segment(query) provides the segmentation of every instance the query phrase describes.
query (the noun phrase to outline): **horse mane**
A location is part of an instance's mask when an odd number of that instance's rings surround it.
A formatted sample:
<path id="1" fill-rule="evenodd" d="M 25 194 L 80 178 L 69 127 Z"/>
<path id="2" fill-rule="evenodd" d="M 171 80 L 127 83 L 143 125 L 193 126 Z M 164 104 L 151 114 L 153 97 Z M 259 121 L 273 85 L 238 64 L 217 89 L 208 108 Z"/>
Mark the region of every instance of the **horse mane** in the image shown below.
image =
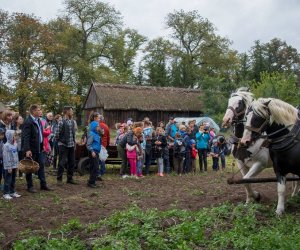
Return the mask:
<path id="1" fill-rule="evenodd" d="M 244 87 L 240 87 L 240 88 L 236 90 L 236 92 L 231 94 L 231 97 L 238 96 L 242 98 L 245 102 L 246 106 L 249 106 L 252 102 L 254 100 L 253 95 L 254 94 L 250 92 L 248 88 Z"/>
<path id="2" fill-rule="evenodd" d="M 274 122 L 287 126 L 293 124 L 295 124 L 298 118 L 298 111 L 296 108 L 289 104 L 279 99 L 271 98 L 259 98 L 258 100 L 253 102 L 251 106 L 252 106 L 253 110 L 258 113 L 261 117 L 268 119 L 270 116 L 270 125 Z"/>

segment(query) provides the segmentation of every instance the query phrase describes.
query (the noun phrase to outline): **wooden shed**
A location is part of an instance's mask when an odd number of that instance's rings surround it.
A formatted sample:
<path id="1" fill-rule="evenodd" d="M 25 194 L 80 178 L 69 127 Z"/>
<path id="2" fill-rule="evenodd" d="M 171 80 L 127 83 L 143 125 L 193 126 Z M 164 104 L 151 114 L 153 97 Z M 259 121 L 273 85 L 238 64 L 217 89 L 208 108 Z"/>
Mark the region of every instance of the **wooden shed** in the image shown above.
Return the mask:
<path id="1" fill-rule="evenodd" d="M 129 117 L 133 118 L 134 121 L 140 121 L 147 117 L 156 125 L 161 121 L 167 122 L 170 116 L 179 117 L 197 117 L 204 113 L 201 110 L 200 90 L 166 87 L 156 87 L 114 84 L 101 84 L 95 83 L 90 86 L 84 105 L 84 109 L 86 111 L 86 119 L 91 111 L 96 111 L 104 115 L 106 122 L 112 128 L 116 122 L 126 122 Z"/>

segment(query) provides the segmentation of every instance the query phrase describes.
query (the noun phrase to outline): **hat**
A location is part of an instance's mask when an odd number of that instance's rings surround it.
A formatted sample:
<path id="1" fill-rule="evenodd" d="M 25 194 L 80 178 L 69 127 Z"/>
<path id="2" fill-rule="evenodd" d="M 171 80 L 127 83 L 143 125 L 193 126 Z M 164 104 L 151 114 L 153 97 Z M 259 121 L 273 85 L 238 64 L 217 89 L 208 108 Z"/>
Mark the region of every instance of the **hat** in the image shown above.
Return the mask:
<path id="1" fill-rule="evenodd" d="M 127 122 L 127 126 L 129 126 L 133 124 L 132 120 L 128 120 Z"/>
<path id="2" fill-rule="evenodd" d="M 196 144 L 195 140 L 193 139 L 191 140 L 190 141 L 191 146 L 192 144 Z"/>
<path id="3" fill-rule="evenodd" d="M 170 116 L 172 117 L 169 117 L 169 120 L 174 120 L 174 117 Z"/>

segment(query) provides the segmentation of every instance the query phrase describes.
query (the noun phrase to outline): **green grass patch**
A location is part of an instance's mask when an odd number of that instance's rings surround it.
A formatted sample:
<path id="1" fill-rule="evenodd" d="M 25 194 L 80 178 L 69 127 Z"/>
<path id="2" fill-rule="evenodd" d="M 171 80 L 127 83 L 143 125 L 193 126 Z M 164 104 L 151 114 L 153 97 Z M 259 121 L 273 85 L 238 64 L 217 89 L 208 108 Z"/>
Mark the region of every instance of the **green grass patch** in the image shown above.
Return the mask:
<path id="1" fill-rule="evenodd" d="M 267 206 L 256 204 L 245 206 L 241 204 L 236 206 L 226 203 L 217 207 L 209 208 L 204 208 L 196 212 L 184 210 L 174 209 L 166 211 L 159 211 L 156 209 L 143 210 L 135 205 L 124 211 L 117 212 L 104 220 L 86 225 L 83 225 L 76 219 L 71 220 L 55 232 L 49 233 L 50 237 L 35 236 L 19 240 L 14 243 L 13 249 L 125 249 L 223 249 L 300 249 L 300 239 L 299 241 L 300 227 L 299 214 L 285 215 L 279 219 L 275 216 L 272 208 Z M 96 237 L 89 237 L 89 235 L 96 235 Z M 61 231 L 61 237 L 58 237 Z"/>

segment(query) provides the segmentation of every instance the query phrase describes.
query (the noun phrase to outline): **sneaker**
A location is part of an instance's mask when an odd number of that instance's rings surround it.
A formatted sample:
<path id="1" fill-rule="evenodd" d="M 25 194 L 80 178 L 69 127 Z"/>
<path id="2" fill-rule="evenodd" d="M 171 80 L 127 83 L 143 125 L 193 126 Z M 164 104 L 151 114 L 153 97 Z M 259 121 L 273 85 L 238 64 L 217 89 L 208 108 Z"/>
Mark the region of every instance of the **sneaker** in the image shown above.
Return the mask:
<path id="1" fill-rule="evenodd" d="M 67 184 L 77 185 L 79 184 L 72 179 L 69 180 L 67 180 Z"/>
<path id="2" fill-rule="evenodd" d="M 3 198 L 6 200 L 11 200 L 12 198 L 9 194 L 5 194 L 4 196 L 3 194 Z"/>
<path id="3" fill-rule="evenodd" d="M 21 197 L 21 195 L 16 192 L 13 193 L 9 195 L 12 197 L 17 198 Z"/>
<path id="4" fill-rule="evenodd" d="M 162 173 L 159 174 L 160 177 L 164 177 L 164 174 Z"/>
<path id="5" fill-rule="evenodd" d="M 122 177 L 121 178 L 125 179 L 126 178 L 129 176 L 125 174 L 120 176 Z"/>
<path id="6" fill-rule="evenodd" d="M 100 177 L 102 176 L 97 176 L 96 180 L 98 181 L 102 181 L 104 180 Z"/>
<path id="7" fill-rule="evenodd" d="M 62 180 L 57 180 L 57 186 L 63 186 L 63 184 Z"/>
<path id="8" fill-rule="evenodd" d="M 31 193 L 36 193 L 37 191 L 32 187 L 30 188 L 28 188 L 27 191 Z"/>
<path id="9" fill-rule="evenodd" d="M 87 186 L 91 188 L 97 188 L 97 185 L 95 184 L 88 183 Z"/>

